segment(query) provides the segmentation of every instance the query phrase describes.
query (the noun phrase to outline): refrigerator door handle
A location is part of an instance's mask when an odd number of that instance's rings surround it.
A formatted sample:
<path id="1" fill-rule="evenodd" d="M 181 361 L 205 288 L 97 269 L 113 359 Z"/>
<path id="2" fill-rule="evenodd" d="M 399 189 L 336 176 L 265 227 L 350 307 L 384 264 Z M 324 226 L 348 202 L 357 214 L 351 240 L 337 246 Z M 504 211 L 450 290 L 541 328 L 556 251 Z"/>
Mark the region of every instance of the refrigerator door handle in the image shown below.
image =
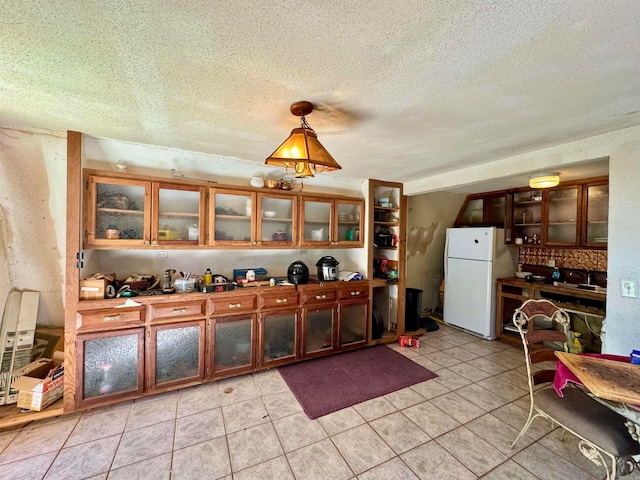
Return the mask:
<path id="1" fill-rule="evenodd" d="M 444 256 L 444 276 L 445 280 L 448 279 L 448 260 L 449 254 L 448 256 L 449 244 L 449 236 L 447 233 L 445 241 Z"/>

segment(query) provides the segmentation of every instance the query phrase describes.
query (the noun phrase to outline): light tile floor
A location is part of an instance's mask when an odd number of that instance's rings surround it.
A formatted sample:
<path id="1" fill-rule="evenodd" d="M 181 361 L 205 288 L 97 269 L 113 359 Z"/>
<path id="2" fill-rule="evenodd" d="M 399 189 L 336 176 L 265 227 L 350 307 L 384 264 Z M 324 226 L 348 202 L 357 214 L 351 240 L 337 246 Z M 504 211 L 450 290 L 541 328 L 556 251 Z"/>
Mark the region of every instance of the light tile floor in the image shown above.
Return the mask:
<path id="1" fill-rule="evenodd" d="M 552 430 L 549 424 L 538 419 L 513 450 L 509 447 L 527 417 L 528 401 L 523 351 L 497 341 L 486 341 L 443 324 L 439 330 L 422 336 L 420 350 L 391 347 L 438 374 L 438 378 L 347 408 L 316 420 L 309 420 L 276 369 L 203 385 L 135 401 L 32 423 L 19 429 L 0 431 L 0 477 L 14 480 L 133 479 L 317 480 L 464 479 L 510 480 L 603 479 L 604 471 L 579 454 L 576 440 L 568 434 L 561 443 L 559 429 Z M 640 479 L 635 471 L 628 479 Z"/>

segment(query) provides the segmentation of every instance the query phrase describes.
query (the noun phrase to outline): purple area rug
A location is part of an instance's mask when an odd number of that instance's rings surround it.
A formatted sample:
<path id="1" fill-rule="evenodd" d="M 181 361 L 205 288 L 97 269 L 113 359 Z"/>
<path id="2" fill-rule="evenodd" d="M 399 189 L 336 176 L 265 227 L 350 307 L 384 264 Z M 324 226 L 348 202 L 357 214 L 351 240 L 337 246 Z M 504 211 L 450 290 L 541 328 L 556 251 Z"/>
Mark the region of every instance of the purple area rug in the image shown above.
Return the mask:
<path id="1" fill-rule="evenodd" d="M 384 345 L 379 345 L 279 367 L 278 370 L 310 419 L 314 419 L 361 402 L 437 377 L 434 373 Z"/>

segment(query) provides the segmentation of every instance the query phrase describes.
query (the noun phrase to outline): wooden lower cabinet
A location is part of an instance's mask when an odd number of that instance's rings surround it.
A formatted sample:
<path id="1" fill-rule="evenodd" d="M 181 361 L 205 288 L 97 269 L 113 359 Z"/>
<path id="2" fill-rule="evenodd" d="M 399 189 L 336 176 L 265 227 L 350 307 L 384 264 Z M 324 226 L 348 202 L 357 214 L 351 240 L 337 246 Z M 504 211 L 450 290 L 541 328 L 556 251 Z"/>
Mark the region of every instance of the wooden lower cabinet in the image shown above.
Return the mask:
<path id="1" fill-rule="evenodd" d="M 246 313 L 236 315 L 217 317 L 212 320 L 212 338 L 211 342 L 212 358 L 212 376 L 216 378 L 222 376 L 229 376 L 252 372 L 256 366 L 255 346 L 256 342 L 256 313 Z"/>
<path id="2" fill-rule="evenodd" d="M 200 321 L 184 322 L 175 324 L 155 325 L 150 327 L 149 342 L 149 371 L 146 383 L 147 388 L 151 391 L 194 382 L 198 383 L 204 381 L 205 367 L 205 319 Z"/>
<path id="3" fill-rule="evenodd" d="M 273 367 L 291 362 L 300 358 L 298 346 L 300 342 L 299 327 L 299 309 L 295 307 L 291 308 L 260 312 L 258 322 L 259 326 L 258 343 L 258 363 L 259 367 Z"/>
<path id="4" fill-rule="evenodd" d="M 111 403 L 141 396 L 144 390 L 143 376 L 144 368 L 144 328 L 135 328 L 103 332 L 80 334 L 76 336 L 76 388 L 75 403 L 76 407 L 86 407 L 106 403 Z"/>
<path id="5" fill-rule="evenodd" d="M 515 278 L 497 279 L 496 306 L 496 335 L 502 341 L 518 346 L 522 344 L 517 328 L 512 323 L 514 311 L 529 299 L 547 299 L 568 312 L 570 319 L 570 329 L 582 333 L 585 341 L 594 330 L 599 331 L 606 312 L 606 294 L 580 289 L 570 286 L 529 283 L 524 280 Z M 588 349 L 593 352 L 599 352 L 601 347 L 599 337 L 594 335 Z"/>
<path id="6" fill-rule="evenodd" d="M 75 377 L 70 375 L 74 408 L 83 409 L 239 375 L 368 345 L 369 322 L 369 282 L 363 281 L 320 285 L 305 285 L 297 290 L 293 287 L 259 288 L 211 294 L 179 294 L 155 298 L 138 297 L 141 306 L 115 309 L 116 302 L 108 300 L 86 302 L 77 313 L 77 327 L 75 331 Z"/>
<path id="7" fill-rule="evenodd" d="M 345 303 L 339 303 L 338 317 L 339 321 L 338 338 L 337 342 L 341 350 L 363 346 L 367 344 L 367 329 L 369 316 L 368 300 Z"/>
<path id="8" fill-rule="evenodd" d="M 334 303 L 330 305 L 306 307 L 302 308 L 302 358 L 310 358 L 327 354 L 336 350 L 336 342 L 335 338 L 336 330 L 336 307 Z"/>

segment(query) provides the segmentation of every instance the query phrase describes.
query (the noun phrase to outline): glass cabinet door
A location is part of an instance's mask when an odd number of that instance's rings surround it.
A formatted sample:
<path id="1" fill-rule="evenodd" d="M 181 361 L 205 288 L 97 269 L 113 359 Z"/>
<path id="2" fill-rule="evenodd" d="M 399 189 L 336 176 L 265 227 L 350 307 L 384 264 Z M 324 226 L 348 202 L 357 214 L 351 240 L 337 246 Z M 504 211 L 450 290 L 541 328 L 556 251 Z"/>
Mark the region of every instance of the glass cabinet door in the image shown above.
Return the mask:
<path id="1" fill-rule="evenodd" d="M 304 343 L 304 347 L 303 356 L 308 357 L 332 351 L 334 348 L 334 324 L 335 308 L 331 308 L 315 309 L 304 309 L 304 321 L 303 325 Z"/>
<path id="2" fill-rule="evenodd" d="M 331 218 L 332 206 L 332 200 L 328 199 L 308 198 L 303 197 L 301 201 L 302 233 L 301 244 L 306 245 L 330 245 L 332 217 Z"/>
<path id="3" fill-rule="evenodd" d="M 502 227 L 505 222 L 505 213 L 506 209 L 505 196 L 504 194 L 499 196 L 493 196 L 488 198 L 486 207 L 487 209 L 486 216 L 487 214 L 487 222 L 489 225 Z"/>
<path id="4" fill-rule="evenodd" d="M 542 190 L 531 190 L 533 191 L 512 192 L 509 204 L 511 212 L 510 218 L 511 226 L 509 233 L 516 244 L 542 244 Z"/>
<path id="5" fill-rule="evenodd" d="M 86 231 L 85 240 L 88 245 L 115 245 L 120 246 L 150 244 L 150 206 L 151 182 L 95 176 L 91 176 L 88 181 L 87 216 L 85 220 Z"/>
<path id="6" fill-rule="evenodd" d="M 190 381 L 202 381 L 204 377 L 204 320 L 196 322 L 181 323 L 177 326 L 174 324 L 151 327 L 151 359 L 152 367 L 151 378 L 152 388 L 158 385 L 163 386 L 184 383 Z"/>
<path id="7" fill-rule="evenodd" d="M 362 202 L 342 200 L 336 200 L 337 211 L 336 215 L 337 225 L 334 231 L 336 232 L 333 241 L 335 245 L 350 245 L 363 244 L 361 232 L 363 231 L 363 212 L 364 206 Z"/>
<path id="8" fill-rule="evenodd" d="M 193 245 L 204 244 L 200 231 L 203 223 L 203 214 L 200 207 L 204 205 L 204 187 L 190 186 L 179 186 L 167 184 L 153 184 L 154 224 L 152 230 L 152 244 L 178 244 Z"/>
<path id="9" fill-rule="evenodd" d="M 595 246 L 606 246 L 608 239 L 608 217 L 609 189 L 609 185 L 591 185 L 586 187 L 586 203 L 587 207 L 586 224 L 586 243 Z"/>
<path id="10" fill-rule="evenodd" d="M 79 388 L 76 392 L 76 405 L 83 405 L 98 403 L 105 398 L 135 396 L 142 394 L 143 390 L 143 366 L 144 328 L 136 328 L 104 333 L 82 334 L 77 336 L 78 342 L 78 359 L 82 359 L 76 365 L 77 384 Z"/>
<path id="11" fill-rule="evenodd" d="M 258 244 L 263 245 L 281 245 L 292 246 L 296 241 L 297 230 L 295 223 L 297 202 L 295 197 L 260 194 L 258 197 L 258 212 L 260 212 L 257 230 L 258 232 Z"/>
<path id="12" fill-rule="evenodd" d="M 275 311 L 267 313 L 262 313 L 260 318 L 261 338 L 261 363 L 263 366 L 270 365 L 276 365 L 282 363 L 286 363 L 296 358 L 296 350 L 297 340 L 296 327 L 298 314 L 296 309 L 285 311 Z"/>
<path id="13" fill-rule="evenodd" d="M 212 245 L 250 245 L 254 242 L 253 235 L 255 192 L 242 192 L 235 190 L 229 190 L 211 189 L 210 195 L 212 212 L 210 216 L 212 220 L 210 230 L 210 237 Z"/>
<path id="14" fill-rule="evenodd" d="M 348 346 L 353 346 L 360 345 L 366 342 L 366 333 L 368 302 L 367 303 L 351 304 L 340 304 L 340 315 L 339 319 L 340 325 L 340 347 L 344 348 Z"/>
<path id="15" fill-rule="evenodd" d="M 460 224 L 467 225 L 482 224 L 483 220 L 484 208 L 484 198 L 470 199 L 460 221 Z"/>
<path id="16" fill-rule="evenodd" d="M 251 314 L 214 318 L 213 339 L 213 368 L 214 374 L 222 372 L 231 371 L 239 373 L 243 371 L 251 371 L 255 365 L 252 345 L 253 346 L 255 315 Z"/>
<path id="17" fill-rule="evenodd" d="M 568 188 L 548 191 L 548 215 L 546 244 L 564 244 L 573 245 L 577 244 L 578 238 L 578 224 L 577 220 L 578 214 L 578 188 Z"/>

